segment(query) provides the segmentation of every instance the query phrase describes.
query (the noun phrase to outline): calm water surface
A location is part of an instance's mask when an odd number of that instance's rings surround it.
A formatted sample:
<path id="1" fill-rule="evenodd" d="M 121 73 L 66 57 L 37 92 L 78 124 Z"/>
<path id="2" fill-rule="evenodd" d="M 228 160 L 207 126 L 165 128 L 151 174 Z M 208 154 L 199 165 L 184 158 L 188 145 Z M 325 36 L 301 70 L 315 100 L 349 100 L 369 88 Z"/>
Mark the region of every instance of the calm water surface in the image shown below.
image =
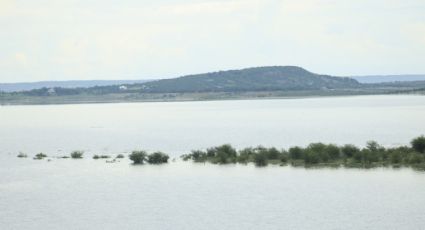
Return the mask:
<path id="1" fill-rule="evenodd" d="M 0 144 L 2 152 L 15 154 L 19 151 L 30 153 L 43 151 L 52 155 L 77 149 L 92 153 L 105 153 L 128 152 L 138 148 L 167 151 L 170 155 L 178 155 L 195 148 L 204 148 L 229 142 L 239 148 L 256 145 L 283 147 L 306 144 L 319 141 L 340 144 L 351 143 L 363 146 L 367 140 L 374 139 L 386 146 L 408 144 L 411 139 L 425 132 L 425 96 L 360 96 L 358 97 L 339 97 L 304 99 L 190 102 L 155 103 L 110 104 L 59 105 L 37 106 L 12 106 L 0 107 Z"/>
<path id="2" fill-rule="evenodd" d="M 251 165 L 233 165 L 223 166 L 175 161 L 163 166 L 133 166 L 127 159 L 111 164 L 89 158 L 94 153 L 114 154 L 140 148 L 166 151 L 175 157 L 194 148 L 203 148 L 224 143 L 231 143 L 238 147 L 261 144 L 269 146 L 286 147 L 317 141 L 337 143 L 352 143 L 362 145 L 370 138 L 388 146 L 408 143 L 411 138 L 425 132 L 425 97 L 413 96 L 367 96 L 311 99 L 164 103 L 34 106 L 20 106 L 0 107 L 0 229 L 387 229 L 422 229 L 425 224 L 425 173 L 409 169 L 310 169 L 272 166 L 259 169 Z M 31 155 L 41 150 L 51 155 L 63 155 L 74 149 L 85 149 L 87 157 L 81 160 L 61 159 L 52 158 L 51 162 L 16 158 L 17 152 L 23 151 Z"/>

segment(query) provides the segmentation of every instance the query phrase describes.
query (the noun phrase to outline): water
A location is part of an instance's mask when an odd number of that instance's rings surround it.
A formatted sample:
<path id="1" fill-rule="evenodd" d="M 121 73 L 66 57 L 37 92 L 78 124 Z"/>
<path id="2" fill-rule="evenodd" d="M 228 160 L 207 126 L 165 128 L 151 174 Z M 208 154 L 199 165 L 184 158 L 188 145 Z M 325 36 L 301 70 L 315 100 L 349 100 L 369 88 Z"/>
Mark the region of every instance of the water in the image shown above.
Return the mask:
<path id="1" fill-rule="evenodd" d="M 223 143 L 231 143 L 238 147 L 260 144 L 281 147 L 306 144 L 313 141 L 362 144 L 369 139 L 375 139 L 385 145 L 408 144 L 411 138 L 425 132 L 425 97 L 411 96 L 367 96 L 314 99 L 159 103 L 0 107 L 0 229 L 247 229 L 421 229 L 425 224 L 425 195 L 425 173 L 408 169 L 310 169 L 274 166 L 259 168 L 249 165 L 225 165 L 196 164 L 178 161 L 159 166 L 146 165 L 133 167 L 127 159 L 111 164 L 89 158 L 78 160 L 52 158 L 51 162 L 16 158 L 17 151 L 24 151 L 30 155 L 42 150 L 50 155 L 62 155 L 73 149 L 85 149 L 88 155 L 99 153 L 113 154 L 129 151 L 135 148 L 158 149 L 168 152 L 174 157 L 193 148 L 203 148 Z"/>
<path id="2" fill-rule="evenodd" d="M 152 103 L 61 105 L 37 106 L 12 106 L 0 107 L 0 144 L 2 152 L 14 154 L 21 151 L 31 154 L 42 151 L 51 155 L 66 153 L 73 150 L 84 150 L 90 153 L 107 153 L 128 152 L 136 149 L 161 150 L 175 156 L 193 149 L 204 148 L 229 142 L 239 148 L 257 145 L 273 146 L 286 148 L 295 145 L 304 145 L 319 141 L 340 144 L 350 143 L 363 146 L 368 140 L 373 139 L 386 146 L 408 144 L 412 138 L 425 133 L 425 96 L 360 96 L 358 97 L 338 97 L 288 100 L 264 100 Z"/>

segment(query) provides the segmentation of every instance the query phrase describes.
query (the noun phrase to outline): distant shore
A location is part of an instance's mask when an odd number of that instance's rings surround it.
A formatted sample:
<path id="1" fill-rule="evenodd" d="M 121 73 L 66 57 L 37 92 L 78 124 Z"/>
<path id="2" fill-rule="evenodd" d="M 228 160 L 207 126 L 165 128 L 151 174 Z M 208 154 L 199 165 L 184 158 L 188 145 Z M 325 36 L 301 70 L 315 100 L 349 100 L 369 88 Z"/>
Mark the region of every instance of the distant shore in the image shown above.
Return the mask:
<path id="1" fill-rule="evenodd" d="M 345 96 L 380 95 L 425 95 L 425 91 L 413 91 L 365 90 L 318 90 L 314 91 L 270 91 L 248 92 L 215 92 L 193 93 L 157 93 L 141 94 L 131 93 L 127 94 L 123 93 L 117 94 L 93 95 L 81 95 L 59 96 L 54 95 L 48 96 L 28 96 L 8 94 L 0 94 L 0 106 L 15 105 L 39 105 L 62 104 L 85 104 L 108 103 L 120 103 L 143 102 L 173 102 L 196 101 L 236 100 L 280 99 L 309 98 L 322 97 Z"/>

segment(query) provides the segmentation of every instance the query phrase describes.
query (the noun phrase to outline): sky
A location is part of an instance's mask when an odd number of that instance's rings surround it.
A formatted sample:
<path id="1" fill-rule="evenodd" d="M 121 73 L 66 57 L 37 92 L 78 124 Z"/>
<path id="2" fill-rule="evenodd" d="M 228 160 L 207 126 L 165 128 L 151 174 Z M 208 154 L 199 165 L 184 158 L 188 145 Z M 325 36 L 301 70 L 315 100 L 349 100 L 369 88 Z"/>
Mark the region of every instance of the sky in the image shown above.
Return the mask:
<path id="1" fill-rule="evenodd" d="M 188 0 L 60 0 L 0 0 L 0 82 L 26 82 L 50 80 L 149 79 L 176 77 L 182 75 L 259 66 L 296 65 L 316 73 L 342 76 L 388 74 L 425 74 L 425 0 Z"/>

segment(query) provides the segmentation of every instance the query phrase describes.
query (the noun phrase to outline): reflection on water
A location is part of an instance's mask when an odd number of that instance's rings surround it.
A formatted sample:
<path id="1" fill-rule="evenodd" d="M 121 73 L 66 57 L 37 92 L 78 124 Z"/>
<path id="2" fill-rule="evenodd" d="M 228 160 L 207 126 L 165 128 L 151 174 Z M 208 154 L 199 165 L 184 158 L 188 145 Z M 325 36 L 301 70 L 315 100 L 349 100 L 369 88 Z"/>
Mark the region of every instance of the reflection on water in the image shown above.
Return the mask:
<path id="1" fill-rule="evenodd" d="M 407 169 L 311 169 L 271 166 L 264 168 L 257 168 L 252 165 L 229 165 L 225 166 L 179 162 L 158 166 L 152 165 L 132 166 L 127 159 L 112 165 L 100 160 L 85 159 L 81 160 L 59 159 L 50 162 L 27 159 L 9 158 L 7 163 L 1 162 L 0 195 L 0 229 L 139 229 L 339 229 L 417 229 L 425 224 L 423 216 L 425 212 L 425 177 L 423 173 Z"/>

